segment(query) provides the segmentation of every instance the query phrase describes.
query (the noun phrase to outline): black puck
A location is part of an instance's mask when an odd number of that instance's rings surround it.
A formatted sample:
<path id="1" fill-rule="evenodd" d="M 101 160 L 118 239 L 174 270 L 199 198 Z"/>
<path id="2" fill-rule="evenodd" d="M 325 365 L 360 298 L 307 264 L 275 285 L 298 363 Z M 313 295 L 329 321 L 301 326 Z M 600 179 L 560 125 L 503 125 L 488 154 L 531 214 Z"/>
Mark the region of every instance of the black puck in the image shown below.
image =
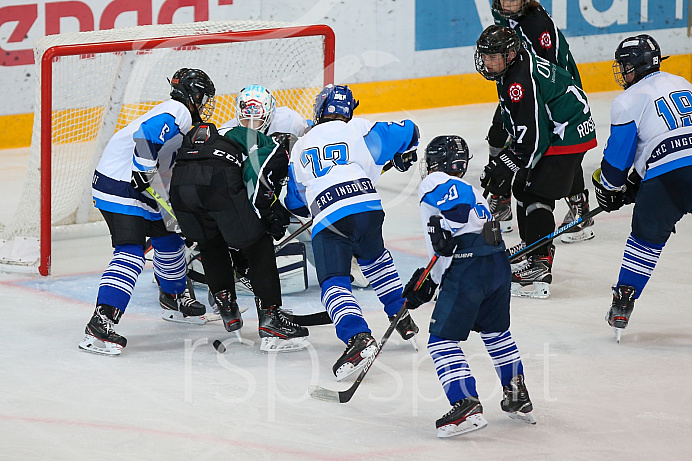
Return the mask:
<path id="1" fill-rule="evenodd" d="M 223 353 L 226 351 L 226 348 L 220 340 L 214 340 L 213 342 L 213 346 L 218 352 Z"/>

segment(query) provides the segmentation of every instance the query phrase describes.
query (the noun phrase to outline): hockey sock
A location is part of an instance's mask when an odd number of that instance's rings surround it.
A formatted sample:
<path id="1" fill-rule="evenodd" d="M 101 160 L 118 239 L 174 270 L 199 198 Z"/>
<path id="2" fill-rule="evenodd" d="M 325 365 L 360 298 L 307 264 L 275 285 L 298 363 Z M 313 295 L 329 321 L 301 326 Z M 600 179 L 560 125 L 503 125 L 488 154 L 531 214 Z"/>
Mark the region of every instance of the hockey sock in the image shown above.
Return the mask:
<path id="1" fill-rule="evenodd" d="M 204 276 L 211 293 L 216 293 L 223 290 L 228 290 L 231 294 L 232 299 L 236 299 L 234 276 L 232 266 L 231 257 L 226 243 L 222 236 L 203 242 L 199 242 L 198 247 L 200 251 L 201 260 L 204 270 Z"/>
<path id="2" fill-rule="evenodd" d="M 517 347 L 508 329 L 507 331 L 497 333 L 481 333 L 480 335 L 492 360 L 497 373 L 503 386 L 509 385 L 512 378 L 519 374 L 523 374 L 523 367 Z"/>
<path id="3" fill-rule="evenodd" d="M 348 340 L 355 335 L 362 332 L 371 332 L 362 314 L 361 309 L 351 291 L 350 277 L 345 276 L 340 276 L 336 277 L 331 277 L 324 281 L 321 286 L 322 291 L 321 300 L 335 326 L 337 337 L 347 344 Z"/>
<path id="4" fill-rule="evenodd" d="M 403 287 L 398 273 L 395 267 L 391 255 L 387 249 L 384 249 L 378 258 L 371 260 L 357 260 L 366 278 L 371 285 L 374 291 L 384 306 L 385 311 L 389 317 L 395 315 L 401 308 L 405 300 L 402 296 Z"/>
<path id="5" fill-rule="evenodd" d="M 121 311 L 124 312 L 129 302 L 138 277 L 144 266 L 145 262 L 143 248 L 141 245 L 117 245 L 114 251 L 112 260 L 103 274 L 100 281 L 97 299 L 97 304 L 106 304 L 115 307 Z"/>
<path id="6" fill-rule="evenodd" d="M 435 365 L 438 378 L 451 405 L 458 401 L 471 396 L 477 396 L 476 385 L 475 379 L 472 375 L 464 354 L 457 341 L 443 339 L 432 334 L 430 334 L 427 348 Z"/>
<path id="7" fill-rule="evenodd" d="M 539 202 L 534 202 L 526 207 L 525 230 L 525 240 L 528 245 L 555 231 L 555 222 L 552 208 L 547 204 Z M 544 246 L 542 249 L 537 249 L 536 253 L 544 254 L 545 250 Z"/>
<path id="8" fill-rule="evenodd" d="M 656 265 L 665 244 L 656 244 L 644 241 L 630 234 L 626 244 L 617 286 L 626 285 L 633 286 L 635 290 L 634 300 L 638 298 L 648 281 Z"/>
<path id="9" fill-rule="evenodd" d="M 161 288 L 165 293 L 172 294 L 179 294 L 184 292 L 186 288 L 186 276 L 185 247 L 183 239 L 177 234 L 173 234 L 163 237 L 152 237 L 151 240 L 154 251 L 154 272 L 159 282 Z"/>

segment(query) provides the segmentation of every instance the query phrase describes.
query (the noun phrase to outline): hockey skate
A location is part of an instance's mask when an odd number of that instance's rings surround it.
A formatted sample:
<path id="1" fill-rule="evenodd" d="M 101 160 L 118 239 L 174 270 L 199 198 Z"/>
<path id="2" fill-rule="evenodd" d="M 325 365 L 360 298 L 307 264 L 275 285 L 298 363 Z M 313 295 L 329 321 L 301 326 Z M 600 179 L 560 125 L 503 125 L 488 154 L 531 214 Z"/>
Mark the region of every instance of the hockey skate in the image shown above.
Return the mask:
<path id="1" fill-rule="evenodd" d="M 122 349 L 126 346 L 127 342 L 126 338 L 118 334 L 114 330 L 114 324 L 117 324 L 122 316 L 122 311 L 110 305 L 101 304 L 96 307 L 91 319 L 85 329 L 85 337 L 79 344 L 79 348 L 85 351 L 103 355 L 112 356 L 120 355 Z"/>
<path id="2" fill-rule="evenodd" d="M 307 348 L 310 344 L 306 337 L 310 334 L 306 328 L 298 325 L 290 321 L 284 312 L 277 306 L 271 306 L 265 309 L 260 307 L 261 301 L 256 298 L 258 312 L 259 324 L 258 328 L 261 341 L 260 350 L 264 352 L 289 352 L 301 350 Z"/>
<path id="3" fill-rule="evenodd" d="M 614 330 L 617 342 L 620 342 L 622 331 L 627 327 L 630 316 L 634 308 L 634 302 L 635 288 L 631 286 L 623 285 L 617 287 L 613 287 L 613 299 L 612 304 L 607 314 L 605 319 Z"/>
<path id="4" fill-rule="evenodd" d="M 509 259 L 513 255 L 526 248 L 526 244 L 523 240 L 520 243 L 506 249 L 506 253 Z M 526 262 L 526 254 L 517 260 L 511 263 L 512 269 L 513 271 L 518 269 L 524 266 Z"/>
<path id="5" fill-rule="evenodd" d="M 491 195 L 488 201 L 489 206 L 494 220 L 500 223 L 501 232 L 508 233 L 513 230 L 512 223 L 513 213 L 512 215 L 511 196 L 504 197 L 497 195 Z"/>
<path id="6" fill-rule="evenodd" d="M 209 322 L 217 321 L 221 319 L 220 311 L 213 294 L 208 289 L 208 303 L 212 311 L 205 313 L 204 317 L 208 323 Z M 248 306 L 239 306 L 239 312 L 242 314 L 248 310 Z"/>
<path id="7" fill-rule="evenodd" d="M 520 374 L 513 377 L 509 385 L 503 387 L 504 398 L 501 402 L 501 408 L 510 418 L 522 421 L 531 424 L 536 424 L 536 420 L 532 414 L 533 406 L 526 388 L 523 375 Z"/>
<path id="8" fill-rule="evenodd" d="M 355 335 L 349 339 L 346 349 L 340 358 L 336 362 L 333 367 L 333 372 L 336 377 L 337 381 L 341 381 L 352 374 L 361 370 L 365 365 L 368 359 L 373 356 L 377 348 L 377 343 L 370 333 L 366 332 L 362 332 Z"/>
<path id="9" fill-rule="evenodd" d="M 519 297 L 526 297 L 542 299 L 548 298 L 550 294 L 550 284 L 552 280 L 551 270 L 554 256 L 554 248 L 551 244 L 548 255 L 540 255 L 536 254 L 527 256 L 527 264 L 512 272 L 511 295 Z"/>
<path id="10" fill-rule="evenodd" d="M 229 332 L 233 332 L 238 330 L 243 327 L 243 322 L 236 299 L 231 299 L 231 295 L 226 289 L 215 294 L 216 307 L 218 306 L 220 315 L 223 320 L 224 328 Z"/>
<path id="11" fill-rule="evenodd" d="M 195 299 L 190 290 L 186 289 L 183 293 L 174 295 L 163 292 L 159 286 L 159 301 L 162 308 L 162 319 L 173 322 L 203 325 L 207 321 L 205 317 L 206 309 L 204 305 Z"/>
<path id="12" fill-rule="evenodd" d="M 419 349 L 415 337 L 419 331 L 419 327 L 415 323 L 409 311 L 407 310 L 401 319 L 397 323 L 395 328 L 402 338 L 410 343 L 417 353 Z M 395 321 L 396 315 L 389 317 L 390 322 Z"/>
<path id="13" fill-rule="evenodd" d="M 590 209 L 588 199 L 588 189 L 583 192 L 575 195 L 568 199 L 569 205 L 569 210 L 563 220 L 561 227 L 574 221 L 580 217 L 582 217 L 589 213 Z M 584 222 L 567 230 L 562 235 L 560 240 L 564 243 L 575 243 L 592 239 L 595 237 L 592 227 L 594 223 L 593 217 Z"/>
<path id="14" fill-rule="evenodd" d="M 478 397 L 468 397 L 455 403 L 450 411 L 436 421 L 437 437 L 444 438 L 467 433 L 481 429 L 487 425 L 487 422 L 483 416 L 483 409 Z"/>

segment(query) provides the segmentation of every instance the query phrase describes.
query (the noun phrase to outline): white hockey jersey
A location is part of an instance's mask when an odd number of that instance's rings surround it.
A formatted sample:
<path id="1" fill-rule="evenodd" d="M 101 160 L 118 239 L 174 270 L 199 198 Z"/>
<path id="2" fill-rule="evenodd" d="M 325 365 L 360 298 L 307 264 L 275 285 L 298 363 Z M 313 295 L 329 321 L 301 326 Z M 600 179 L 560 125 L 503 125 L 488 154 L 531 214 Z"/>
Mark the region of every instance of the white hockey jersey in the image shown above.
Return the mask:
<path id="1" fill-rule="evenodd" d="M 357 213 L 382 209 L 381 198 L 374 187 L 381 174 L 383 165 L 396 155 L 411 148 L 418 143 L 418 131 L 413 121 L 405 120 L 401 123 L 385 122 L 373 122 L 360 118 L 354 118 L 347 123 L 335 120 L 318 124 L 296 142 L 291 152 L 289 167 L 289 180 L 285 202 L 288 209 L 304 215 L 306 208 L 313 217 L 312 233 L 313 237 L 321 230 L 342 218 Z"/>
<path id="2" fill-rule="evenodd" d="M 131 184 L 132 171 L 148 171 L 158 166 L 161 178 L 170 178 L 170 172 L 174 162 L 176 152 L 182 142 L 182 136 L 191 129 L 192 121 L 190 111 L 181 103 L 171 99 L 158 105 L 114 134 L 108 143 L 96 168 L 92 182 L 92 194 L 96 208 L 115 213 L 141 216 L 150 220 L 162 219 L 155 201 L 135 191 Z M 169 183 L 164 179 L 164 190 Z"/>
<path id="3" fill-rule="evenodd" d="M 308 122 L 297 112 L 289 107 L 281 106 L 276 108 L 274 116 L 266 134 L 281 133 L 289 133 L 299 137 L 303 136 L 307 132 L 309 128 Z M 238 119 L 233 118 L 222 125 L 218 130 L 221 135 L 239 124 Z"/>
<path id="4" fill-rule="evenodd" d="M 654 72 L 636 83 L 615 98 L 611 106 L 611 132 L 604 153 L 604 160 L 602 164 L 602 180 L 604 185 L 611 189 L 618 189 L 624 185 L 628 171 L 633 165 L 640 177 L 646 180 L 684 166 L 692 165 L 692 85 L 684 78 L 664 72 Z"/>
<path id="5" fill-rule="evenodd" d="M 420 205 L 420 213 L 424 231 L 427 250 L 431 259 L 434 253 L 430 238 L 427 232 L 427 225 L 431 216 L 438 215 L 443 216 L 441 222 L 444 229 L 451 231 L 454 236 L 472 233 L 480 234 L 485 223 L 493 219 L 487 202 L 480 191 L 464 180 L 441 172 L 433 172 L 424 178 L 419 187 L 418 194 Z M 431 271 L 432 280 L 438 285 L 441 281 L 442 277 L 453 261 L 453 257 L 441 257 Z"/>

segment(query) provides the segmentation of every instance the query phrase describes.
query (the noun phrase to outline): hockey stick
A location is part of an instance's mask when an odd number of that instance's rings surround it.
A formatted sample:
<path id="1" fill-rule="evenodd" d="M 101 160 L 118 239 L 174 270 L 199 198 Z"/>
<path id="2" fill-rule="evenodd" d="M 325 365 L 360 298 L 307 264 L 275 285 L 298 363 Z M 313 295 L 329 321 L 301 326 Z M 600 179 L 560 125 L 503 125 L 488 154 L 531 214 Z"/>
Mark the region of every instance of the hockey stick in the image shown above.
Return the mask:
<path id="1" fill-rule="evenodd" d="M 179 230 L 177 219 L 171 207 L 165 199 L 154 190 L 152 186 L 147 186 L 146 191 L 157 203 L 165 211 L 162 215 L 166 229 L 171 230 L 178 232 Z"/>
<path id="2" fill-rule="evenodd" d="M 599 206 L 583 216 L 579 216 L 576 220 L 561 227 L 555 231 L 543 237 L 519 251 L 509 256 L 510 263 L 514 263 L 520 259 L 529 252 L 534 250 L 550 242 L 557 237 L 573 227 L 578 225 L 592 218 L 604 210 Z"/>
<path id="3" fill-rule="evenodd" d="M 368 358 L 364 367 L 352 385 L 346 391 L 337 391 L 331 390 L 315 385 L 309 385 L 308 392 L 311 397 L 316 399 L 339 403 L 345 403 L 349 402 L 382 349 L 393 332 L 400 319 L 404 316 L 407 310 L 406 301 L 396 315 L 394 320 L 390 324 L 372 356 Z M 435 264 L 439 258 L 436 253 L 432 258 L 419 278 L 414 290 L 418 290 L 424 282 Z"/>

